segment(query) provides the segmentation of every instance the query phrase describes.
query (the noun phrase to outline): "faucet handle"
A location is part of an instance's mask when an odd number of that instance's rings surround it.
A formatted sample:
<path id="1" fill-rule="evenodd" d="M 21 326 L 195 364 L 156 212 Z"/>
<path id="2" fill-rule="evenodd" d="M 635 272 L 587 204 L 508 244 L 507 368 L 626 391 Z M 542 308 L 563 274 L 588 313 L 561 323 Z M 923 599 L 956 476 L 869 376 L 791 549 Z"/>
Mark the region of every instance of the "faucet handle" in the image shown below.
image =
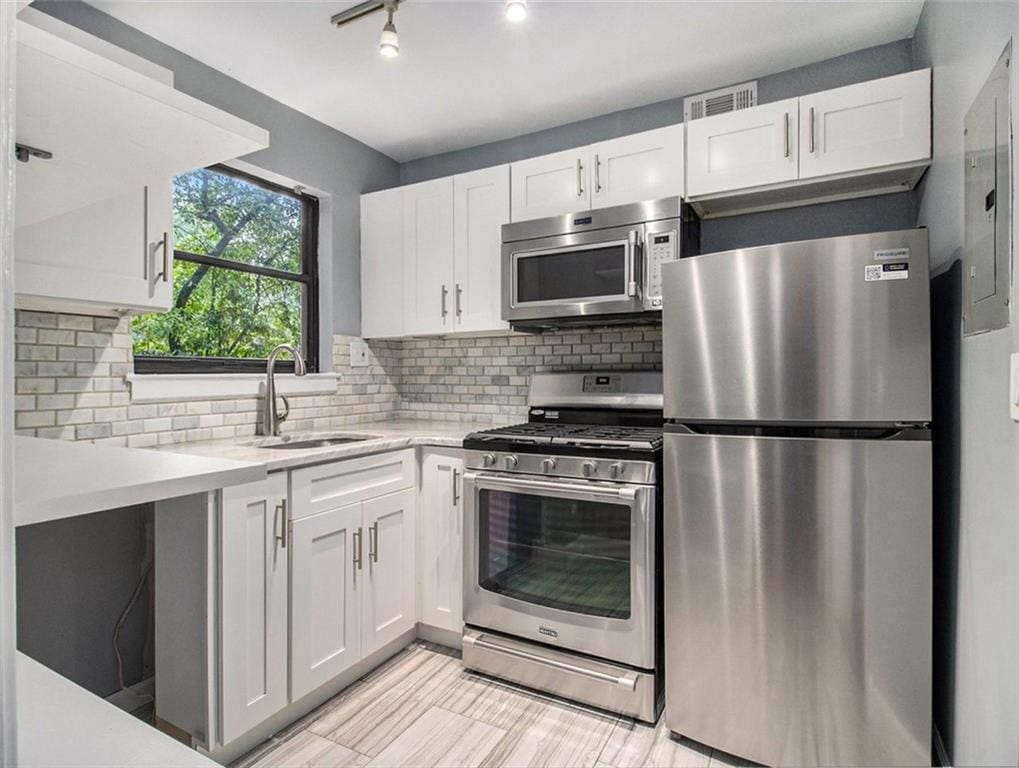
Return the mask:
<path id="1" fill-rule="evenodd" d="M 290 412 L 290 407 L 288 398 L 285 395 L 281 394 L 279 395 L 283 402 L 284 408 L 283 412 L 277 415 L 277 423 L 281 423 L 285 421 L 288 417 Z"/>

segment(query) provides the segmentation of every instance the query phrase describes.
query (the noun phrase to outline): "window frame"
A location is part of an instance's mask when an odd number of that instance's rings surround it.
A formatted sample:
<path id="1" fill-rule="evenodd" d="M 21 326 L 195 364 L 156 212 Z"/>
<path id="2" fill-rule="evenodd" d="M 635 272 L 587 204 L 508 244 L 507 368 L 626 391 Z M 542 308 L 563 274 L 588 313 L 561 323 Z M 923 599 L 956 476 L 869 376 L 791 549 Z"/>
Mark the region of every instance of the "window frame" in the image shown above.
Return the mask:
<path id="1" fill-rule="evenodd" d="M 301 324 L 301 345 L 308 373 L 319 373 L 319 343 L 320 339 L 319 312 L 318 238 L 319 222 L 319 198 L 221 164 L 207 166 L 206 170 L 241 179 L 262 188 L 299 200 L 302 205 L 302 223 L 301 242 L 302 272 L 296 273 L 252 265 L 247 263 L 174 249 L 174 259 L 300 283 L 304 291 Z M 180 374 L 204 373 L 213 374 L 265 372 L 268 358 L 238 358 L 216 357 L 133 355 L 135 374 L 175 373 Z M 291 359 L 280 359 L 275 368 L 282 372 L 294 372 L 294 365 Z"/>

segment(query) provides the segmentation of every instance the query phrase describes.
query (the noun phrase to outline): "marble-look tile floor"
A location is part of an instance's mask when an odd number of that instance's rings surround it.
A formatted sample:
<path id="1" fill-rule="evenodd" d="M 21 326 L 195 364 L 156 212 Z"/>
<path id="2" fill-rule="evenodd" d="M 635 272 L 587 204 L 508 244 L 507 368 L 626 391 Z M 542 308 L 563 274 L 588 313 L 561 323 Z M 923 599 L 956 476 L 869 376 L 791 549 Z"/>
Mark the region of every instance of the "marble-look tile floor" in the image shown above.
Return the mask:
<path id="1" fill-rule="evenodd" d="M 418 641 L 296 723 L 281 732 L 237 762 L 234 768 L 292 768 L 297 766 L 394 768 L 403 767 L 521 768 L 542 766 L 552 768 L 718 768 L 749 764 L 689 740 L 672 738 L 661 719 L 656 727 L 595 711 L 464 671 L 457 652 Z"/>

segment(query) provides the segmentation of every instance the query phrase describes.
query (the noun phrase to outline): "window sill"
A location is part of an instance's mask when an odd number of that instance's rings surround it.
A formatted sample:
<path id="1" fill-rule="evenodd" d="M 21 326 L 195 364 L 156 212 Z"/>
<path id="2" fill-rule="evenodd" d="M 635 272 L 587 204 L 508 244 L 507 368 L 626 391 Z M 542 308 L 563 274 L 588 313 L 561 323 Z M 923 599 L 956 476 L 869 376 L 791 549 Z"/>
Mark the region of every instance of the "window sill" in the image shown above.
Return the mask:
<path id="1" fill-rule="evenodd" d="M 167 401 L 233 399 L 259 397 L 264 387 L 265 374 L 247 373 L 231 374 L 128 374 L 125 378 L 131 388 L 131 403 Z M 340 375 L 336 373 L 317 373 L 299 377 L 292 374 L 276 374 L 277 393 L 287 395 L 331 394 L 336 392 Z"/>

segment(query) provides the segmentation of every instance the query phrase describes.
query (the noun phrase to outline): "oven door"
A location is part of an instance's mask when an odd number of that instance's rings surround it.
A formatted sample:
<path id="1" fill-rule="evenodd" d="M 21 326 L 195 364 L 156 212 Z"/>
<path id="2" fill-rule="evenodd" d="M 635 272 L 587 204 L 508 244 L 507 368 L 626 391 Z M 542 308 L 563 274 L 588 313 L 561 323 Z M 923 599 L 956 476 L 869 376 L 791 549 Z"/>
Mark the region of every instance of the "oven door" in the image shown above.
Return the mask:
<path id="1" fill-rule="evenodd" d="M 654 668 L 654 542 L 655 486 L 575 481 L 469 472 L 464 475 L 465 502 L 464 575 L 464 617 L 467 624 L 642 668 Z"/>
<path id="2" fill-rule="evenodd" d="M 643 310 L 641 284 L 641 248 L 644 226 L 616 228 L 503 244 L 503 319 L 510 321 L 575 316 L 639 312 Z"/>

